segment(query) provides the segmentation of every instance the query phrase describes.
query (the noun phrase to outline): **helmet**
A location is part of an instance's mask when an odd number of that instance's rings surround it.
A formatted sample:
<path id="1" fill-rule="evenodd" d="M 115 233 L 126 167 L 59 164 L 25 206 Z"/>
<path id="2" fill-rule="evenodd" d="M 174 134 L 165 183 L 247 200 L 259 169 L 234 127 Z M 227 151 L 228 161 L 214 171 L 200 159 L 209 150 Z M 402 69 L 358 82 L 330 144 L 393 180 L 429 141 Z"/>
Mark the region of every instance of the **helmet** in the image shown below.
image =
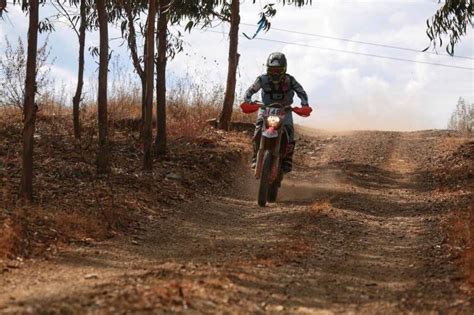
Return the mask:
<path id="1" fill-rule="evenodd" d="M 267 73 L 273 83 L 279 83 L 284 77 L 286 73 L 287 66 L 287 62 L 286 58 L 284 54 L 279 52 L 273 52 L 268 56 L 266 67 L 267 65 Z"/>

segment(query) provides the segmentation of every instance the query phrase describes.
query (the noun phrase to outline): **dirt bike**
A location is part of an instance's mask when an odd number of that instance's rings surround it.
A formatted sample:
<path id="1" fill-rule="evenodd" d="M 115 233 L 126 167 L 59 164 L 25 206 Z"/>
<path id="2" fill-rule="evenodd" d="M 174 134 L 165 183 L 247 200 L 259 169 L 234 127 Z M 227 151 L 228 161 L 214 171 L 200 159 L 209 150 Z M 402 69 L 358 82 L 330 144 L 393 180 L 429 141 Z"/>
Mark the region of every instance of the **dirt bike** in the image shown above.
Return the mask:
<path id="1" fill-rule="evenodd" d="M 304 117 L 308 117 L 311 111 L 311 107 L 294 108 L 277 103 L 267 105 L 260 103 L 248 103 L 246 102 L 240 105 L 244 113 L 251 113 L 261 109 L 263 110 L 263 123 L 259 149 L 257 155 L 257 161 L 255 169 L 255 178 L 259 180 L 258 199 L 258 205 L 264 207 L 267 202 L 275 202 L 283 179 L 282 160 L 293 151 L 294 145 L 288 141 L 289 138 L 284 123 L 285 116 L 289 111 L 293 111 L 299 115 Z"/>

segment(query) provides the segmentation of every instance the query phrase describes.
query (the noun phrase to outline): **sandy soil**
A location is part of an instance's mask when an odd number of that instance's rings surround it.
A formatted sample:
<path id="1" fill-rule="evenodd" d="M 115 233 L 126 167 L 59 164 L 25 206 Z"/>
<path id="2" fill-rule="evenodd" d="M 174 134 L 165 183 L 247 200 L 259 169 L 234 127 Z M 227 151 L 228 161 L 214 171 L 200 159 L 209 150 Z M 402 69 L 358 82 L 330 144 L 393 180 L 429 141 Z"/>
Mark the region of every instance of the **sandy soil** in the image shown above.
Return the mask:
<path id="1" fill-rule="evenodd" d="M 456 264 L 456 253 L 447 242 L 443 226 L 446 214 L 454 208 L 466 207 L 472 200 L 472 192 L 461 189 L 441 192 L 433 187 L 429 160 L 447 148 L 454 151 L 467 139 L 452 137 L 448 132 L 428 131 L 409 133 L 381 132 L 364 132 L 306 135 L 298 142 L 297 168 L 285 181 L 278 202 L 265 208 L 257 207 L 255 199 L 255 182 L 250 171 L 243 168 L 231 190 L 183 202 L 177 207 L 150 214 L 137 224 L 134 235 L 129 237 L 118 237 L 106 242 L 84 244 L 69 248 L 46 260 L 28 260 L 0 275 L 0 314 L 90 314 L 213 313 L 261 313 L 332 314 L 336 313 L 365 314 L 474 314 L 474 302 L 471 291 L 463 285 L 463 278 Z"/>

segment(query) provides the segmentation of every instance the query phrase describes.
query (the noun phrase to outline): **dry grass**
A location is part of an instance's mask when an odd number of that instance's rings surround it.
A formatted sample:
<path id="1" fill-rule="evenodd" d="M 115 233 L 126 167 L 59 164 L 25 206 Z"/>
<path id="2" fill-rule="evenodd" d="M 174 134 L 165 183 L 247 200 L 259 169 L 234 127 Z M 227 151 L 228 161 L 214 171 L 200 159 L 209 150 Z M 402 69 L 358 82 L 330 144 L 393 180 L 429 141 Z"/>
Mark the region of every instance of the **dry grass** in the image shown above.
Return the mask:
<path id="1" fill-rule="evenodd" d="M 22 229 L 18 221 L 11 218 L 6 218 L 0 228 L 2 232 L 0 235 L 0 257 L 7 257 L 12 258 L 16 256 L 19 251 L 21 247 L 21 242 L 23 234 Z"/>

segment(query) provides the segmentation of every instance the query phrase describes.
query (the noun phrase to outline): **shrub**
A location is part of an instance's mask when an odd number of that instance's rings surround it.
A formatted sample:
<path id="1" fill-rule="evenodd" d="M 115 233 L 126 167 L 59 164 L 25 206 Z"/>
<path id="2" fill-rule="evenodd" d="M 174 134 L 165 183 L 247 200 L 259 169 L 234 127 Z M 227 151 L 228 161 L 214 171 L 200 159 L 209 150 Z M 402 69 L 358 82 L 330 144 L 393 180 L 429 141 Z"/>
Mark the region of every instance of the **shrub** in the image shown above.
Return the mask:
<path id="1" fill-rule="evenodd" d="M 466 101 L 461 97 L 460 97 L 457 104 L 455 109 L 452 114 L 450 120 L 448 124 L 448 129 L 457 130 L 461 132 L 468 133 L 474 133 L 474 103 L 470 104 L 466 103 Z"/>
<path id="2" fill-rule="evenodd" d="M 5 37 L 6 49 L 5 47 L 4 55 L 0 57 L 0 106 L 14 106 L 22 108 L 25 90 L 26 66 L 26 53 L 24 44 L 19 36 L 17 47 L 13 47 L 7 37 Z M 37 102 L 42 103 L 42 95 L 47 94 L 42 92 L 45 88 L 51 85 L 52 81 L 49 75 L 53 61 L 49 61 L 51 49 L 48 45 L 48 39 L 46 39 L 43 45 L 38 49 L 37 60 L 37 87 L 40 98 Z"/>

